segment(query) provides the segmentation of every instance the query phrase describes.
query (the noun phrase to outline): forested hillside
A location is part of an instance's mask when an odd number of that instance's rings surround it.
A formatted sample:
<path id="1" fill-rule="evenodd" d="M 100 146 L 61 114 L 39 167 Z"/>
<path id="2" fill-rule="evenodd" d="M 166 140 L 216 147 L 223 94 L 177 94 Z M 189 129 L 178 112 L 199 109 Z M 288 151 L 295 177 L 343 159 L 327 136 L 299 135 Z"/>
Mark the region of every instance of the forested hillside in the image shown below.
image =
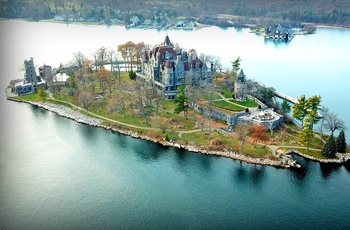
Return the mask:
<path id="1" fill-rule="evenodd" d="M 131 15 L 136 15 L 141 19 L 154 18 L 154 12 L 160 13 L 169 17 L 176 17 L 180 16 L 189 17 L 194 17 L 200 22 L 212 24 L 221 24 L 228 27 L 227 20 L 230 17 L 230 23 L 235 25 L 251 23 L 255 24 L 271 22 L 280 23 L 288 23 L 293 24 L 302 22 L 317 23 L 331 25 L 350 26 L 350 0 L 238 0 L 130 0 L 102 0 L 98 1 L 92 0 L 51 0 L 47 1 L 41 0 L 0 0 L 0 17 L 7 18 L 27 18 L 35 20 L 52 18 L 56 15 L 79 17 L 84 19 L 91 18 L 108 22 L 112 18 L 117 18 L 121 20 L 129 19 Z"/>

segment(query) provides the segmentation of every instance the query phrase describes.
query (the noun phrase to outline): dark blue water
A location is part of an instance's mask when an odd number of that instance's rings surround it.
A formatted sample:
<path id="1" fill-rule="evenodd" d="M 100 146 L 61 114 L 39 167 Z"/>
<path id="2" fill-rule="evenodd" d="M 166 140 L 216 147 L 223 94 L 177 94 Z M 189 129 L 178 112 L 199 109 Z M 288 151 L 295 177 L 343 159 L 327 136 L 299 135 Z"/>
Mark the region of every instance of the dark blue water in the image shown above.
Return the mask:
<path id="1" fill-rule="evenodd" d="M 82 125 L 30 105 L 6 101 L 3 89 L 11 79 L 22 77 L 17 68 L 32 55 L 36 65 L 49 64 L 56 66 L 72 57 L 73 52 L 82 51 L 88 55 L 101 46 L 117 45 L 128 40 L 149 42 L 159 36 L 160 43 L 165 33 L 149 31 L 140 36 L 140 30 L 125 31 L 119 27 L 115 28 L 74 26 L 48 23 L 32 23 L 16 21 L 0 21 L 1 38 L 0 66 L 0 229 L 141 229 L 184 229 L 268 229 L 347 229 L 350 224 L 350 166 L 324 165 L 298 158 L 303 167 L 299 170 L 290 170 L 249 164 L 221 157 L 207 156 L 171 148 L 165 148 L 150 142 L 138 140 L 102 129 Z M 169 32 L 170 37 L 183 46 L 187 46 L 219 55 L 226 63 L 240 55 L 243 59 L 243 66 L 255 65 L 244 70 L 252 75 L 265 76 L 272 72 L 266 83 L 284 92 L 309 93 L 320 92 L 328 100 L 333 98 L 336 103 L 332 104 L 346 118 L 350 107 L 338 98 L 347 98 L 348 66 L 344 64 L 347 60 L 350 33 L 342 30 L 322 30 L 314 37 L 297 37 L 288 45 L 277 46 L 273 43 L 267 43 L 246 31 L 208 29 L 192 32 Z M 326 62 L 331 64 L 325 69 L 322 57 L 317 56 L 314 63 L 311 58 L 317 54 L 316 50 L 330 51 L 328 47 L 333 47 Z M 207 42 L 214 31 L 223 47 L 208 46 Z M 280 75 L 283 62 L 289 70 Z M 300 69 L 288 67 L 293 60 Z M 282 57 L 291 57 L 286 62 L 279 61 Z M 335 81 L 342 82 L 337 89 Z M 301 72 L 313 77 L 305 78 Z M 311 83 L 319 79 L 314 88 Z M 224 48 L 225 44 L 231 44 L 230 48 Z M 314 69 L 320 61 L 320 69 Z M 294 71 L 296 79 L 290 79 Z M 304 82 L 302 87 L 298 84 L 299 80 Z M 301 50 L 308 51 L 299 56 Z"/>
<path id="2" fill-rule="evenodd" d="M 303 165 L 303 170 L 290 170 L 249 164 L 221 157 L 207 156 L 171 148 L 165 148 L 153 143 L 132 138 L 102 129 L 82 125 L 30 105 L 6 101 L 4 104 L 8 110 L 1 113 L 6 122 L 2 119 L 1 126 L 6 128 L 6 133 L 2 133 L 0 164 L 1 173 L 0 190 L 0 228 L 25 229 L 44 229 L 53 228 L 68 229 L 122 228 L 141 229 L 187 228 L 196 229 L 224 229 L 231 228 L 246 229 L 261 228 L 292 229 L 296 228 L 345 229 L 350 225 L 349 213 L 350 169 L 343 166 L 330 167 L 298 158 Z"/>

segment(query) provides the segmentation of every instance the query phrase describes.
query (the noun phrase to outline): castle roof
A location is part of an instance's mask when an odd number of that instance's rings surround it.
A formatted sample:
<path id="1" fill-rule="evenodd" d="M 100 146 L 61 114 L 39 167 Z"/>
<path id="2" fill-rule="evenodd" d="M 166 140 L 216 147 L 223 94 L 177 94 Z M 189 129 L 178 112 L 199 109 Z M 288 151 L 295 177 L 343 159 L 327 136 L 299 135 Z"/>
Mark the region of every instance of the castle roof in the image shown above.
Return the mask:
<path id="1" fill-rule="evenodd" d="M 173 46 L 168 35 L 166 35 L 165 39 L 163 44 L 165 45 L 163 46 L 168 46 L 173 47 Z"/>
<path id="2" fill-rule="evenodd" d="M 166 58 L 166 54 L 167 52 L 169 56 L 170 54 L 170 58 L 167 59 L 175 59 L 177 55 L 176 54 L 176 53 L 173 49 L 173 48 L 162 46 L 163 47 L 158 47 L 158 49 L 156 49 L 159 54 L 160 52 L 160 59 L 161 59 L 160 61 L 162 62 L 168 58 Z"/>
<path id="3" fill-rule="evenodd" d="M 198 67 L 201 68 L 203 67 L 203 63 L 197 56 L 193 61 L 192 59 L 192 63 L 190 64 L 192 64 L 192 68 L 196 68 L 197 63 L 198 65 Z"/>
<path id="4" fill-rule="evenodd" d="M 238 81 L 243 82 L 247 81 L 246 80 L 246 76 L 243 71 L 243 69 L 241 69 L 238 75 Z"/>
<path id="5" fill-rule="evenodd" d="M 246 76 L 243 71 L 243 69 L 241 69 L 238 75 L 238 77 L 243 78 L 247 77 Z"/>

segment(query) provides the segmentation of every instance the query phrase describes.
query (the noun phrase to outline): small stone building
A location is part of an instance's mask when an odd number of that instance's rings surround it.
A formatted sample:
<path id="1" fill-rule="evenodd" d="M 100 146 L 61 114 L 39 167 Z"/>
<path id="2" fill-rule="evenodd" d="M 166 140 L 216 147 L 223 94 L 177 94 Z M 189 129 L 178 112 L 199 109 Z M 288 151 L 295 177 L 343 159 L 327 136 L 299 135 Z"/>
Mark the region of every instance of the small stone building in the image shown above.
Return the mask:
<path id="1" fill-rule="evenodd" d="M 44 64 L 44 65 L 38 68 L 39 72 L 39 77 L 43 80 L 47 81 L 52 80 L 53 75 L 52 68 L 51 66 L 47 65 Z"/>

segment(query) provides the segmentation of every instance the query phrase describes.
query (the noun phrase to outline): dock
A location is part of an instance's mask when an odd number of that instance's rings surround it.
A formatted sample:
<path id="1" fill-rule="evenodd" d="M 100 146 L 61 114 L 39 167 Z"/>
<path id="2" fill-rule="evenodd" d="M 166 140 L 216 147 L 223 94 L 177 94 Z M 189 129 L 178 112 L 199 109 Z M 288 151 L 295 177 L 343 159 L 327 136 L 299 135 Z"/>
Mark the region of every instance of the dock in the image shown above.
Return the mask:
<path id="1" fill-rule="evenodd" d="M 289 96 L 277 91 L 274 91 L 275 96 L 276 96 L 282 99 L 285 99 L 290 102 L 294 104 L 297 104 L 298 103 L 298 99 L 296 98 L 292 98 L 294 97 Z"/>

